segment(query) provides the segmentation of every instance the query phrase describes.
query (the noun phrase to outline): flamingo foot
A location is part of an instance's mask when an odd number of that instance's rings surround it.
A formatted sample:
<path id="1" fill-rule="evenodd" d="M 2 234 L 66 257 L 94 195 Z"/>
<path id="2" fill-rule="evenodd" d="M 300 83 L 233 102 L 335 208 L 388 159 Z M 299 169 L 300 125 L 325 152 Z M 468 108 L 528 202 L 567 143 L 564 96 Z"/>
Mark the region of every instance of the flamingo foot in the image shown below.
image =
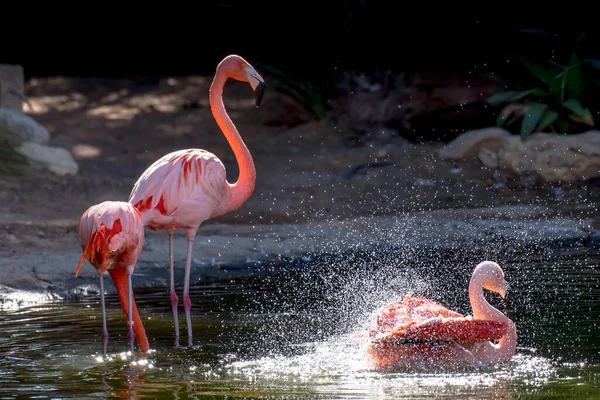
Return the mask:
<path id="1" fill-rule="evenodd" d="M 130 346 L 130 350 L 132 355 L 134 354 L 134 345 L 135 335 L 133 329 L 133 327 L 130 323 L 129 325 L 128 338 Z"/>
<path id="2" fill-rule="evenodd" d="M 192 346 L 193 341 L 192 340 L 192 333 L 191 314 L 191 310 L 192 304 L 189 295 L 184 295 L 183 301 L 185 313 L 186 315 L 186 319 L 188 334 L 188 346 Z"/>
<path id="3" fill-rule="evenodd" d="M 177 310 L 178 302 L 178 297 L 175 292 L 176 291 L 171 291 L 170 294 L 170 298 L 172 309 L 174 321 L 175 331 L 175 346 L 179 348 L 179 333 L 178 314 Z"/>
<path id="4" fill-rule="evenodd" d="M 103 355 L 105 359 L 107 356 L 107 346 L 109 339 L 109 335 L 107 330 L 103 330 L 101 338 L 102 338 L 103 351 Z"/>

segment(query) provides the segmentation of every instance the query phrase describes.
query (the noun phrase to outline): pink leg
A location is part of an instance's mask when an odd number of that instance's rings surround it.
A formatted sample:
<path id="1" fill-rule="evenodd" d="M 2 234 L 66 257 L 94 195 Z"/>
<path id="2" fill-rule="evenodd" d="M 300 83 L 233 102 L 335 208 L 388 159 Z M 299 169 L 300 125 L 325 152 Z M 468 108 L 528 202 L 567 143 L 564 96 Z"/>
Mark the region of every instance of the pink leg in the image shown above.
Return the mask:
<path id="1" fill-rule="evenodd" d="M 103 280 L 103 274 L 100 274 L 100 283 L 101 305 L 103 322 L 102 335 L 103 355 L 106 359 L 107 351 L 107 347 L 109 336 L 107 329 L 107 319 L 105 305 L 104 285 Z"/>
<path id="2" fill-rule="evenodd" d="M 175 346 L 178 347 L 179 345 L 179 333 L 178 314 L 177 310 L 178 302 L 178 298 L 175 291 L 174 276 L 173 253 L 173 229 L 166 229 L 169 236 L 169 249 L 170 271 L 170 298 L 173 315 L 174 319 L 175 331 Z"/>
<path id="3" fill-rule="evenodd" d="M 132 282 L 131 275 L 128 275 L 128 317 L 129 315 L 128 322 L 128 338 L 130 346 L 130 350 L 133 357 L 134 354 L 134 343 L 135 335 L 133 331 L 132 308 Z"/>
<path id="4" fill-rule="evenodd" d="M 192 340 L 191 308 L 192 304 L 189 295 L 190 273 L 191 267 L 192 251 L 196 230 L 188 231 L 187 237 L 188 241 L 186 263 L 185 269 L 184 286 L 183 298 L 184 308 L 185 312 L 188 331 L 188 345 L 192 346 L 193 341 Z"/>

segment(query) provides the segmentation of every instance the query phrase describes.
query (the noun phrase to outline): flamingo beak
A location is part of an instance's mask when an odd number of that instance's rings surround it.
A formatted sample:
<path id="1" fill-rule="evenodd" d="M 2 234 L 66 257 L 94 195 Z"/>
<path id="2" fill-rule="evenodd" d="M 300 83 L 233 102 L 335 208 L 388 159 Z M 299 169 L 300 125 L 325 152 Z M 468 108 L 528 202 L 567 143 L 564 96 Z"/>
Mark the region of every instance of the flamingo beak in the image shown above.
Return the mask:
<path id="1" fill-rule="evenodd" d="M 255 104 L 258 108 L 262 101 L 264 95 L 265 85 L 264 80 L 252 67 L 248 66 L 245 69 L 245 70 L 249 83 L 254 91 L 256 98 Z"/>
<path id="2" fill-rule="evenodd" d="M 499 293 L 502 298 L 506 298 L 506 294 L 510 287 L 509 283 L 504 280 L 503 281 L 500 288 Z"/>

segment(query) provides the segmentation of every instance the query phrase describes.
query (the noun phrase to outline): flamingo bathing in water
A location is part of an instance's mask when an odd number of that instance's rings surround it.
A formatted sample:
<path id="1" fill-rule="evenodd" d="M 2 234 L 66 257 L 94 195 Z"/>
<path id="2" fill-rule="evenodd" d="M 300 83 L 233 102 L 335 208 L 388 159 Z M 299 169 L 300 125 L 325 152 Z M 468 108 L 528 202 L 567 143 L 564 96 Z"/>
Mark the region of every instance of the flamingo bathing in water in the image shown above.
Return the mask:
<path id="1" fill-rule="evenodd" d="M 77 277 L 85 258 L 95 267 L 99 274 L 103 326 L 102 333 L 103 353 L 105 357 L 109 335 L 107 330 L 103 275 L 106 270 L 113 280 L 122 308 L 128 320 L 128 338 L 132 355 L 134 348 L 134 339 L 137 340 L 140 350 L 146 353 L 149 349 L 149 343 L 133 296 L 131 278 L 143 246 L 144 236 L 144 229 L 139 211 L 129 203 L 118 201 L 108 201 L 92 206 L 84 212 L 79 222 L 78 227 L 83 253 L 79 261 L 76 272 Z"/>
<path id="2" fill-rule="evenodd" d="M 369 332 L 370 340 L 367 350 L 376 369 L 407 368 L 454 368 L 478 366 L 490 366 L 510 360 L 515 353 L 517 336 L 515 324 L 501 312 L 489 304 L 484 297 L 483 288 L 499 293 L 504 299 L 508 286 L 503 271 L 496 262 L 485 261 L 476 266 L 469 285 L 469 296 L 474 316 L 464 316 L 430 300 L 419 297 L 405 296 L 401 302 L 388 305 L 377 314 L 374 325 Z M 490 341 L 499 340 L 498 345 Z"/>
<path id="3" fill-rule="evenodd" d="M 254 190 L 256 173 L 252 157 L 236 128 L 225 110 L 222 99 L 224 85 L 228 78 L 249 83 L 256 95 L 256 107 L 260 105 L 264 91 L 264 80 L 247 61 L 237 55 L 231 55 L 224 58 L 218 65 L 210 89 L 210 104 L 215 120 L 225 136 L 233 151 L 239 166 L 239 178 L 233 185 L 227 181 L 225 167 L 218 157 L 211 153 L 202 149 L 189 149 L 172 152 L 155 161 L 139 178 L 132 190 L 129 200 L 141 213 L 144 225 L 153 230 L 165 229 L 169 237 L 170 283 L 170 295 L 175 327 L 175 344 L 179 345 L 179 330 L 177 310 L 178 298 L 175 292 L 173 258 L 173 234 L 175 229 L 185 230 L 187 235 L 187 253 L 184 278 L 183 301 L 187 324 L 189 345 L 192 346 L 192 329 L 190 313 L 192 303 L 189 297 L 190 274 L 193 242 L 198 228 L 204 221 L 237 209 L 248 199 Z"/>

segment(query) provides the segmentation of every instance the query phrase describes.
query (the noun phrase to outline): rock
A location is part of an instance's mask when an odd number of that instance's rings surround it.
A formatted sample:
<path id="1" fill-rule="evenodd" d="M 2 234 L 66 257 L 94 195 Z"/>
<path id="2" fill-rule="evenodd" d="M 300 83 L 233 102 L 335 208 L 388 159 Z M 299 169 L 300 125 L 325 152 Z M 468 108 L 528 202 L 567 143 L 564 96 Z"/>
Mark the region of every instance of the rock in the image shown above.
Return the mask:
<path id="1" fill-rule="evenodd" d="M 585 181 L 593 178 L 600 177 L 600 131 L 591 130 L 581 134 L 561 135 L 549 133 L 536 133 L 530 136 L 525 140 L 518 136 L 513 136 L 506 139 L 504 145 L 497 151 L 499 167 L 519 175 L 525 175 L 529 173 L 537 173 L 545 182 L 554 182 Z"/>
<path id="2" fill-rule="evenodd" d="M 444 160 L 463 161 L 477 159 L 486 166 L 493 169 L 498 168 L 509 173 L 521 176 L 537 175 L 541 181 L 550 182 L 559 182 L 584 181 L 595 178 L 600 177 L 600 131 L 594 130 L 579 134 L 561 135 L 550 133 L 535 133 L 524 139 L 520 136 L 511 134 L 503 129 L 492 127 L 464 133 L 439 151 L 439 156 Z"/>
<path id="3" fill-rule="evenodd" d="M 35 166 L 40 166 L 46 168 L 59 175 L 72 174 L 76 174 L 78 171 L 78 165 L 69 151 L 63 148 L 47 146 L 31 142 L 25 142 L 15 149 L 20 153 L 27 157 L 31 164 Z"/>
<path id="4" fill-rule="evenodd" d="M 22 112 L 8 109 L 0 109 L 0 140 L 5 140 L 10 147 L 17 147 L 25 142 L 29 142 L 47 146 L 50 140 L 49 132 L 32 118 Z"/>
<path id="5" fill-rule="evenodd" d="M 493 169 L 497 168 L 499 164 L 497 152 L 491 150 L 484 146 L 482 146 L 479 150 L 477 157 L 482 163 L 488 167 Z"/>
<path id="6" fill-rule="evenodd" d="M 509 132 L 501 128 L 495 127 L 488 127 L 483 129 L 468 131 L 460 135 L 455 139 L 439 150 L 438 154 L 443 160 L 464 161 L 476 159 L 482 147 L 497 152 L 500 148 L 505 143 L 505 139 L 512 136 Z"/>

